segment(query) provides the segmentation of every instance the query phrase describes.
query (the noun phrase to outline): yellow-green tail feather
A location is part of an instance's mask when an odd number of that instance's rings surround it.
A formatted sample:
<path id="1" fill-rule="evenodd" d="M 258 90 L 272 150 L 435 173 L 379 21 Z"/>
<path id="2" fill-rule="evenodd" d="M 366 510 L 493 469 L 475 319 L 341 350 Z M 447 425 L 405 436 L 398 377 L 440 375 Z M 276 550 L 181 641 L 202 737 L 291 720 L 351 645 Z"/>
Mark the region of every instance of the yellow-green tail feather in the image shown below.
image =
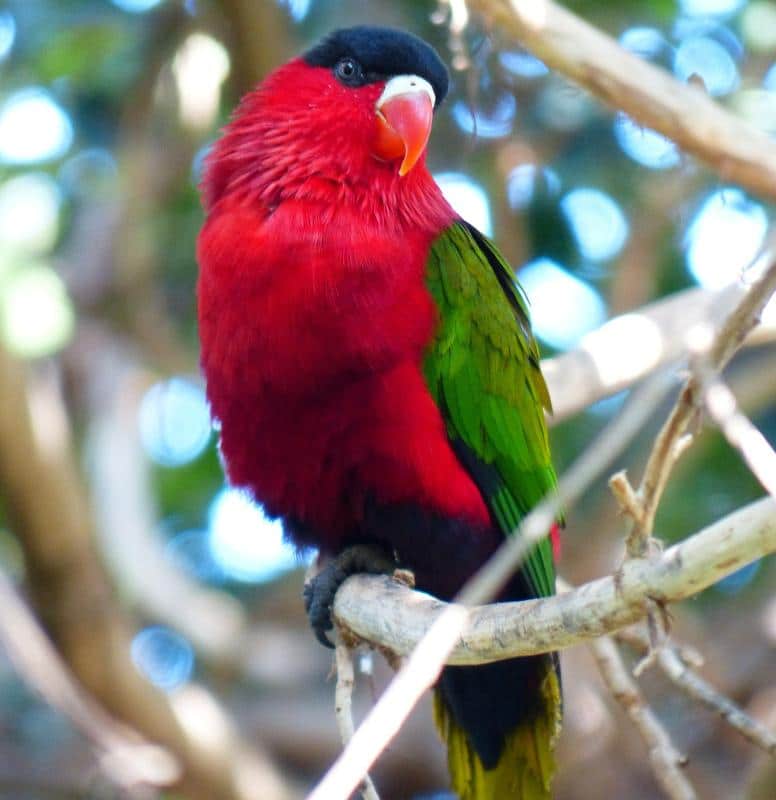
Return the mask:
<path id="1" fill-rule="evenodd" d="M 463 728 L 457 723 L 438 690 L 434 697 L 434 711 L 435 721 L 448 750 L 448 764 L 453 788 L 461 800 L 550 800 L 552 779 L 555 771 L 554 749 L 561 722 L 561 693 L 558 675 L 548 659 L 548 669 L 541 683 L 542 704 L 532 717 L 521 722 L 507 737 L 498 762 L 493 769 L 485 769 Z M 505 692 L 516 687 L 503 687 Z"/>

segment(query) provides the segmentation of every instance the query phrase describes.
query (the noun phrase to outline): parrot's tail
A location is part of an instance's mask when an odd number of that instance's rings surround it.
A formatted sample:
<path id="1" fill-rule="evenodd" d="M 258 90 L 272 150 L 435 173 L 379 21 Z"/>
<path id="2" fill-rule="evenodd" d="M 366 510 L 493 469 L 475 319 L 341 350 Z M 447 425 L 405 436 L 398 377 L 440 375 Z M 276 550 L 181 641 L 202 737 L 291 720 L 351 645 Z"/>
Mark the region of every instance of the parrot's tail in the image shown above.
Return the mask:
<path id="1" fill-rule="evenodd" d="M 461 800 L 550 800 L 551 783 L 555 768 L 554 748 L 561 721 L 561 691 L 557 657 L 553 655 L 515 659 L 471 667 L 449 667 L 444 670 L 434 696 L 435 720 L 448 749 L 448 762 L 453 788 Z"/>

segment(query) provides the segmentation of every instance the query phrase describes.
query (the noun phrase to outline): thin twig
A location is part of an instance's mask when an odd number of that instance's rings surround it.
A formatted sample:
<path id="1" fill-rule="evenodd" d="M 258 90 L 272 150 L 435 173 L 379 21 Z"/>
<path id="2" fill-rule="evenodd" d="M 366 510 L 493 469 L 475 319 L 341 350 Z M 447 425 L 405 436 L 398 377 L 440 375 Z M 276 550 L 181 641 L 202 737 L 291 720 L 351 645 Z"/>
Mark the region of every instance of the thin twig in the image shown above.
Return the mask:
<path id="1" fill-rule="evenodd" d="M 641 511 L 631 516 L 632 523 L 626 536 L 626 548 L 629 557 L 642 557 L 648 552 L 656 512 L 671 470 L 688 445 L 688 429 L 698 417 L 703 400 L 700 378 L 694 373 L 687 381 L 670 415 L 661 429 L 649 457 L 639 489 L 635 493 L 641 505 Z M 697 329 L 688 336 L 697 353 L 699 339 L 702 344 L 710 342 L 706 348 L 705 366 L 707 378 L 719 373 L 726 365 L 758 322 L 762 311 L 776 290 L 776 229 L 770 233 L 760 256 L 750 268 L 755 273 L 762 271 L 761 275 L 742 297 L 713 338 L 707 328 Z M 626 494 L 619 486 L 618 498 Z"/>
<path id="2" fill-rule="evenodd" d="M 761 723 L 754 719 L 728 697 L 717 690 L 696 672 L 687 662 L 690 656 L 685 652 L 686 648 L 669 645 L 661 649 L 656 656 L 656 662 L 667 677 L 680 689 L 691 698 L 718 715 L 728 724 L 753 744 L 776 757 L 776 735 Z M 651 648 L 646 637 L 637 630 L 626 629 L 617 633 L 617 637 L 643 654 Z M 693 653 L 693 660 L 697 660 L 697 655 Z"/>
<path id="3" fill-rule="evenodd" d="M 335 654 L 337 676 L 335 694 L 335 714 L 341 738 L 343 745 L 347 745 L 354 735 L 354 727 L 352 711 L 352 697 L 355 681 L 352 652 L 341 636 L 337 635 Z M 364 800 L 380 800 L 377 792 L 369 774 L 365 774 L 359 790 Z"/>
<path id="4" fill-rule="evenodd" d="M 730 389 L 718 378 L 711 378 L 703 382 L 705 406 L 710 416 L 718 425 L 731 445 L 739 450 L 748 467 L 770 495 L 776 498 L 776 453 L 763 435 L 749 419 L 738 410 L 735 397 Z"/>
<path id="5" fill-rule="evenodd" d="M 659 132 L 711 167 L 726 181 L 731 181 L 765 197 L 776 198 L 776 145 L 767 135 L 723 108 L 698 86 L 685 84 L 677 80 L 664 70 L 625 50 L 612 38 L 550 0 L 468 0 L 468 5 L 490 22 L 492 27 L 519 43 L 547 64 L 619 111 L 626 113 L 639 123 Z"/>
<path id="6" fill-rule="evenodd" d="M 697 795 L 681 769 L 686 764 L 686 758 L 676 750 L 668 734 L 644 699 L 637 685 L 630 675 L 613 640 L 608 637 L 602 637 L 591 643 L 591 648 L 605 683 L 628 715 L 647 745 L 654 775 L 667 796 L 675 800 L 694 800 Z"/>
<path id="7" fill-rule="evenodd" d="M 658 655 L 658 663 L 667 676 L 688 695 L 719 715 L 731 726 L 751 742 L 772 755 L 776 755 L 776 736 L 763 725 L 752 718 L 731 700 L 719 692 L 687 666 L 674 648 L 663 648 Z"/>

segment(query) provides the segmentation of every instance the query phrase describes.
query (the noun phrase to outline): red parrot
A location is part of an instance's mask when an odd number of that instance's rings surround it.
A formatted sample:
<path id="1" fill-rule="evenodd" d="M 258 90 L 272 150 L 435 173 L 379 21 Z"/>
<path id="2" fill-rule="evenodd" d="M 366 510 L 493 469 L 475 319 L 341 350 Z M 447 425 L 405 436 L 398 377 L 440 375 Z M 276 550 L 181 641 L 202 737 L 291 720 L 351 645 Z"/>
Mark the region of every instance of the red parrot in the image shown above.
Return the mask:
<path id="1" fill-rule="evenodd" d="M 425 154 L 434 114 L 448 90 L 448 73 L 436 52 L 422 40 L 401 31 L 363 26 L 333 32 L 309 51 L 281 67 L 244 98 L 207 158 L 202 186 L 206 220 L 198 239 L 198 300 L 202 361 L 212 413 L 220 424 L 222 451 L 230 483 L 246 489 L 272 516 L 282 518 L 287 537 L 299 547 L 314 545 L 330 563 L 304 592 L 315 633 L 327 645 L 331 604 L 338 585 L 352 572 L 411 568 L 419 589 L 449 600 L 555 483 L 543 411 L 550 406 L 524 296 L 498 249 L 451 208 L 425 166 Z M 444 670 L 435 689 L 435 718 L 447 745 L 453 787 L 463 800 L 549 799 L 561 705 L 557 658 L 540 656 Z M 549 595 L 555 591 L 551 543 L 538 544 L 498 598 L 502 601 Z"/>

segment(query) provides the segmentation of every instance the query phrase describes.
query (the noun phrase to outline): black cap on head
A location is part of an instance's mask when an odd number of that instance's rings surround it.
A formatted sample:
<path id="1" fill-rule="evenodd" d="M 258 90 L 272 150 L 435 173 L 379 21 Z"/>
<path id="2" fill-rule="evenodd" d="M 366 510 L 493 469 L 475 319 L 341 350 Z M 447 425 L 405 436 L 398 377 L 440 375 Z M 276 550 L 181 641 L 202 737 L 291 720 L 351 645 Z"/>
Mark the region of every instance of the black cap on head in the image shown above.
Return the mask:
<path id="1" fill-rule="evenodd" d="M 304 61 L 310 65 L 331 68 L 344 84 L 355 87 L 386 80 L 397 75 L 414 74 L 428 81 L 435 93 L 437 108 L 448 91 L 448 74 L 445 66 L 435 50 L 423 40 L 406 32 L 388 28 L 372 26 L 358 26 L 352 28 L 336 30 L 303 55 Z M 338 66 L 349 60 L 354 63 L 344 70 Z"/>

